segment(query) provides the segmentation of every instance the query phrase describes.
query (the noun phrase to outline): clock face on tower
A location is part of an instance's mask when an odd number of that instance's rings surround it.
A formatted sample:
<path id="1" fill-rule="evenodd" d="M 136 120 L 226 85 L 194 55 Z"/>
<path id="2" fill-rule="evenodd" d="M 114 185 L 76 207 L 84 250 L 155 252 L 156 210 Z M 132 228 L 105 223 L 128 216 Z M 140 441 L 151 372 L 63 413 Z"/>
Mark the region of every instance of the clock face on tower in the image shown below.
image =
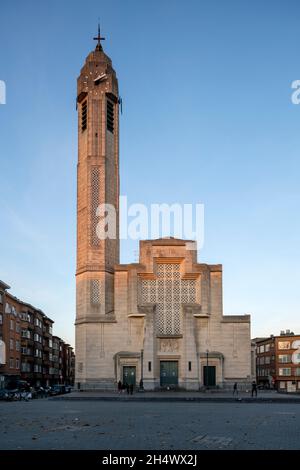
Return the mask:
<path id="1" fill-rule="evenodd" d="M 96 85 L 100 83 L 101 82 L 105 81 L 107 78 L 107 77 L 106 73 L 103 73 L 99 75 L 94 79 L 94 81 Z"/>

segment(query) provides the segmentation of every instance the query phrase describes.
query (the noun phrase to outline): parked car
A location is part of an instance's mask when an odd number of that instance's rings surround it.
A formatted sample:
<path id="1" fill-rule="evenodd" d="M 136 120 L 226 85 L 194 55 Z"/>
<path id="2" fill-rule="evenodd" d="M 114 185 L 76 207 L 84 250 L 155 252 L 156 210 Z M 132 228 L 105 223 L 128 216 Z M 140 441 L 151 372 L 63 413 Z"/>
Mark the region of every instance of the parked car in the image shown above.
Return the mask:
<path id="1" fill-rule="evenodd" d="M 57 384 L 55 385 L 53 385 L 50 392 L 51 395 L 57 395 L 66 393 L 66 387 L 65 385 Z"/>
<path id="2" fill-rule="evenodd" d="M 9 390 L 5 389 L 0 389 L 0 400 L 7 400 L 9 395 Z"/>

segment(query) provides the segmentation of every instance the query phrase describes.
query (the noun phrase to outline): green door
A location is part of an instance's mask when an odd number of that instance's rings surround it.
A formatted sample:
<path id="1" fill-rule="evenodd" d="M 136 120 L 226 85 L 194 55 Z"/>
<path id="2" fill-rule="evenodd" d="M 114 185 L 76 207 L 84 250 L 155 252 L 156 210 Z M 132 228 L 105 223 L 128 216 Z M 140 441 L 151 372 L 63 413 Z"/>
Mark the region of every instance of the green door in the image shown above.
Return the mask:
<path id="1" fill-rule="evenodd" d="M 136 367 L 134 366 L 124 366 L 123 369 L 123 384 L 134 385 L 135 387 L 136 383 Z"/>
<path id="2" fill-rule="evenodd" d="M 178 361 L 161 361 L 160 364 L 160 384 L 162 387 L 165 386 L 174 386 L 178 385 Z"/>
<path id="3" fill-rule="evenodd" d="M 203 373 L 204 385 L 207 386 L 212 386 L 212 387 L 216 385 L 216 367 L 214 366 L 204 366 L 203 369 Z"/>

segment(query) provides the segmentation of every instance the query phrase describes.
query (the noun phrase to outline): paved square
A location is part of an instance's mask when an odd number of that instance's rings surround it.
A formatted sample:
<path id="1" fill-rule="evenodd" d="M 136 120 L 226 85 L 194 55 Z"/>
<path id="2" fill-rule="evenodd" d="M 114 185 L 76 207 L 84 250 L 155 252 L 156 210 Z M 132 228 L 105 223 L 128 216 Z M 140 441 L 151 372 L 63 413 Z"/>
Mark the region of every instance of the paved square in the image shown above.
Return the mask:
<path id="1" fill-rule="evenodd" d="M 45 399 L 26 402 L 0 402 L 0 449 L 146 449 L 194 449 L 300 449 L 300 408 L 299 404 L 283 403 L 204 403 L 182 402 L 174 403 L 81 401 L 54 401 Z"/>

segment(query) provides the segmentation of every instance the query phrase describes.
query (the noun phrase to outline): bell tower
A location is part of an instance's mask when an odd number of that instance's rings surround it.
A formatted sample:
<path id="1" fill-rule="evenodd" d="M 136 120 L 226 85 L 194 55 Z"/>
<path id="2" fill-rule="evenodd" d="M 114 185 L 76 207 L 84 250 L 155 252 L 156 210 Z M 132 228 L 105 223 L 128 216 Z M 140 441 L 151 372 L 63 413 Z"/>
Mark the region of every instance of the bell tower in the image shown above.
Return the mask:
<path id="1" fill-rule="evenodd" d="M 77 258 L 76 281 L 76 344 L 77 366 L 76 381 L 83 384 L 96 381 L 98 365 L 95 361 L 100 352 L 95 350 L 100 341 L 98 336 L 103 334 L 104 324 L 114 322 L 114 265 L 119 263 L 119 104 L 118 83 L 111 59 L 104 53 L 101 42 L 100 27 L 98 27 L 97 44 L 95 50 L 88 55 L 77 81 L 78 143 L 77 187 Z M 115 236 L 111 238 L 99 237 L 98 227 L 101 217 L 98 208 L 108 203 L 115 210 Z"/>

